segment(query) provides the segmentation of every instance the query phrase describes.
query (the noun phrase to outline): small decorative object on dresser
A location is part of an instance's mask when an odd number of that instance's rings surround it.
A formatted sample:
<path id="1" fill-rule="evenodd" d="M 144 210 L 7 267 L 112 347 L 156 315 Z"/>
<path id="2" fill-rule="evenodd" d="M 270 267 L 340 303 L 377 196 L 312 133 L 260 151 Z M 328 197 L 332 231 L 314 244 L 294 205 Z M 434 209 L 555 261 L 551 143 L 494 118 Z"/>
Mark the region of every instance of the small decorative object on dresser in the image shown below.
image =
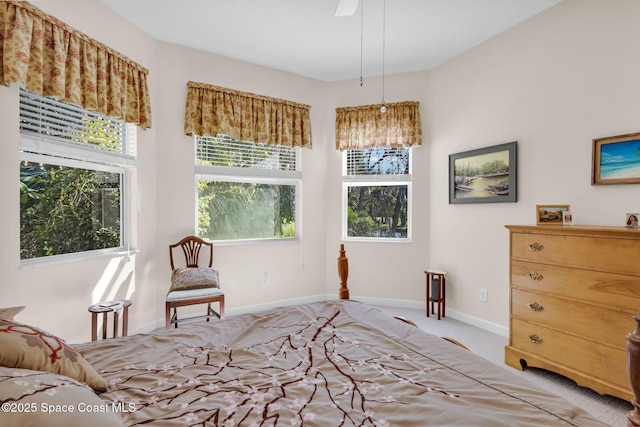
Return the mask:
<path id="1" fill-rule="evenodd" d="M 562 216 L 563 221 L 563 225 L 573 225 L 574 223 L 573 217 L 573 213 L 569 211 L 563 211 Z"/>
<path id="2" fill-rule="evenodd" d="M 635 329 L 634 317 L 640 297 L 640 264 L 637 259 L 640 248 L 640 234 L 637 230 L 623 227 L 606 227 L 584 226 L 560 227 L 547 225 L 529 226 L 507 225 L 510 232 L 510 339 L 505 351 L 505 364 L 522 370 L 529 366 L 551 370 L 573 379 L 580 385 L 591 388 L 599 393 L 613 395 L 629 401 L 633 398 L 627 373 L 626 346 L 626 335 Z"/>
<path id="3" fill-rule="evenodd" d="M 639 213 L 627 213 L 626 216 L 626 221 L 625 223 L 626 227 L 634 228 L 638 228 L 639 227 L 638 223 Z"/>
<path id="4" fill-rule="evenodd" d="M 563 212 L 567 212 L 570 211 L 570 205 L 536 205 L 536 223 L 538 224 L 563 225 Z"/>

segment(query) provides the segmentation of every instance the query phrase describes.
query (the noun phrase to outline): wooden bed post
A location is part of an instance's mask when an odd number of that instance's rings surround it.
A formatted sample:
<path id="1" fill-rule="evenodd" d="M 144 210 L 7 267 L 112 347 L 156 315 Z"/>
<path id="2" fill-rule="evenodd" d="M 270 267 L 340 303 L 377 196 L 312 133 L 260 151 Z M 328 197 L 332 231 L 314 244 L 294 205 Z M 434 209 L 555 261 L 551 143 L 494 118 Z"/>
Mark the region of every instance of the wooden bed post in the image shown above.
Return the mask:
<path id="1" fill-rule="evenodd" d="M 627 412 L 628 427 L 635 427 L 640 426 L 640 405 L 639 401 L 640 397 L 640 315 L 635 315 L 634 319 L 636 322 L 636 329 L 627 335 L 627 343 L 626 347 L 627 351 L 627 360 L 628 374 L 633 397 L 632 403 L 635 409 Z"/>
<path id="2" fill-rule="evenodd" d="M 339 294 L 339 298 L 349 300 L 349 291 L 347 286 L 348 272 L 348 259 L 345 252 L 344 245 L 345 244 L 341 244 L 340 247 L 338 262 L 338 274 L 341 280 Z"/>

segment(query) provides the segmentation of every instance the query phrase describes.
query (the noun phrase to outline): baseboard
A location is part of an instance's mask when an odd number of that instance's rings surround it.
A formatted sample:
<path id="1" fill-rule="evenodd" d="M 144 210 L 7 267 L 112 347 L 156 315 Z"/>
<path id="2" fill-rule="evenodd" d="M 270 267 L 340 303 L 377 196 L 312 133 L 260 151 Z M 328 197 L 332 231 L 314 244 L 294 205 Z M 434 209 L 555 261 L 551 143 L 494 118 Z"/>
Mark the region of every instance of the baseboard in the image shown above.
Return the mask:
<path id="1" fill-rule="evenodd" d="M 463 313 L 457 311 L 449 308 L 446 309 L 447 316 L 460 321 L 504 337 L 509 337 L 509 328 L 495 323 L 491 322 Z"/>
<path id="2" fill-rule="evenodd" d="M 235 315 L 263 311 L 279 307 L 312 303 L 327 300 L 338 299 L 338 294 L 319 294 L 317 295 L 276 301 L 271 302 L 224 309 L 227 315 Z M 474 326 L 505 337 L 509 337 L 508 328 L 449 308 L 446 309 L 447 316 L 451 318 Z M 350 299 L 374 306 L 382 306 L 403 308 L 421 310 L 425 310 L 425 305 L 424 301 L 419 301 L 381 298 L 358 296 L 354 296 Z M 157 319 L 131 331 L 130 334 L 148 333 L 156 329 L 165 327 L 165 318 Z"/>
<path id="3" fill-rule="evenodd" d="M 447 307 L 446 311 L 446 315 L 451 318 L 491 332 L 504 337 L 509 337 L 509 328 L 457 311 Z M 422 310 L 426 310 L 425 302 L 423 301 L 403 300 L 355 296 L 355 297 L 350 298 L 371 305 L 377 305 L 382 306 L 404 308 Z"/>
<path id="4" fill-rule="evenodd" d="M 259 312 L 279 307 L 305 304 L 322 301 L 330 299 L 336 299 L 338 295 L 329 295 L 321 294 L 316 296 L 303 297 L 258 304 L 229 308 L 225 308 L 225 315 L 234 315 Z M 148 333 L 160 328 L 165 328 L 165 319 L 161 318 L 129 331 L 129 335 L 145 333 Z"/>
<path id="5" fill-rule="evenodd" d="M 130 335 L 138 334 L 149 333 L 157 329 L 165 327 L 165 319 L 163 318 L 161 319 L 157 319 L 142 326 L 131 330 L 127 333 Z"/>
<path id="6" fill-rule="evenodd" d="M 375 306 L 383 306 L 403 308 L 420 310 L 421 309 L 425 310 L 425 303 L 416 301 L 408 300 L 393 299 L 358 296 L 352 296 L 351 299 Z"/>
<path id="7" fill-rule="evenodd" d="M 265 303 L 251 305 L 226 309 L 225 310 L 225 314 L 233 315 L 257 312 L 271 309 L 279 307 L 297 305 L 306 304 L 333 299 L 335 299 L 328 295 L 321 294 L 319 295 L 296 298 Z"/>

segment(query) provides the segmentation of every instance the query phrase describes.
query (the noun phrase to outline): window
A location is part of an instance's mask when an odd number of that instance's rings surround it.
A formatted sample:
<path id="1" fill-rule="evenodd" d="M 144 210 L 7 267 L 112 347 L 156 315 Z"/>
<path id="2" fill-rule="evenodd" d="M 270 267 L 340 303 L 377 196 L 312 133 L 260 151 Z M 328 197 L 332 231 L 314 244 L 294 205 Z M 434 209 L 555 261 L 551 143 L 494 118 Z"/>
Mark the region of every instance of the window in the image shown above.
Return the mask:
<path id="1" fill-rule="evenodd" d="M 20 90 L 20 255 L 22 261 L 60 256 L 67 257 L 90 251 L 111 251 L 126 247 L 126 204 L 128 173 L 135 165 L 135 126 L 70 105 Z"/>
<path id="2" fill-rule="evenodd" d="M 411 173 L 411 148 L 383 148 L 378 147 L 356 150 L 343 151 L 343 237 L 347 240 L 408 241 L 411 237 L 410 229 Z"/>
<path id="3" fill-rule="evenodd" d="M 198 193 L 198 228 L 199 236 L 205 239 L 221 241 L 255 240 L 262 239 L 295 239 L 299 235 L 297 218 L 299 191 L 301 176 L 298 165 L 299 149 L 289 147 L 259 143 L 237 141 L 226 137 L 198 137 L 196 139 L 196 177 Z"/>

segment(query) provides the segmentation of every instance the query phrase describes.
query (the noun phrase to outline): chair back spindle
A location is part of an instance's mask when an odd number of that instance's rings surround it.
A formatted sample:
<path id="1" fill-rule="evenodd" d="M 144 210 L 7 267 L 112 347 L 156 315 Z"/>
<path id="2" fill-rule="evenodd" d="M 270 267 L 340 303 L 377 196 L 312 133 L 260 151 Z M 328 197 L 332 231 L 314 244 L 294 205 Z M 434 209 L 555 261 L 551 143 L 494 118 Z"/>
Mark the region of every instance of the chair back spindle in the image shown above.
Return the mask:
<path id="1" fill-rule="evenodd" d="M 182 249 L 184 253 L 186 262 L 188 268 L 193 268 L 198 267 L 198 263 L 201 244 L 193 240 L 186 242 L 182 245 Z"/>
<path id="2" fill-rule="evenodd" d="M 171 270 L 175 270 L 173 251 L 176 247 L 180 246 L 185 257 L 186 267 L 189 268 L 197 268 L 201 249 L 203 245 L 209 246 L 209 258 L 208 267 L 212 267 L 213 261 L 213 243 L 205 241 L 196 236 L 188 236 L 177 243 L 169 246 Z"/>

